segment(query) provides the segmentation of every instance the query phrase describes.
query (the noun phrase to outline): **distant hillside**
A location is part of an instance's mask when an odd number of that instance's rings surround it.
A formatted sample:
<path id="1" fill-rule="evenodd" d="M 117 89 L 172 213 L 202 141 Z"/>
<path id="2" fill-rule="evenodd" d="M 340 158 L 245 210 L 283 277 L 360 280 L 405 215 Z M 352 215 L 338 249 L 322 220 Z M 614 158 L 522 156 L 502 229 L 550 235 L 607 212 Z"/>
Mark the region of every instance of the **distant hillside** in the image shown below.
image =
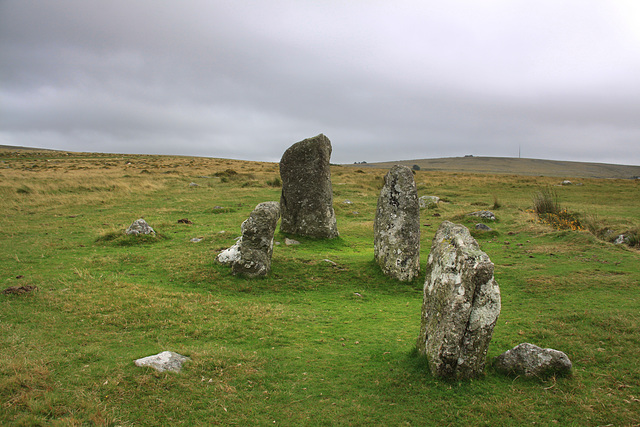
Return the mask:
<path id="1" fill-rule="evenodd" d="M 603 178 L 632 179 L 640 177 L 640 166 L 547 160 L 520 158 L 490 157 L 459 157 L 392 161 L 388 162 L 348 164 L 342 165 L 360 168 L 380 168 L 387 169 L 397 164 L 405 165 L 409 167 L 418 166 L 424 171 L 464 172 L 473 173 L 544 176 L 568 178 Z M 39 151 L 56 152 L 57 150 L 18 146 L 0 145 L 0 151 Z"/>
<path id="2" fill-rule="evenodd" d="M 357 167 L 390 168 L 394 165 L 399 164 L 411 167 L 418 165 L 422 171 L 436 171 L 523 175 L 546 176 L 569 178 L 612 178 L 631 179 L 640 176 L 640 166 L 622 165 L 599 163 L 576 162 L 518 158 L 486 157 L 477 157 L 460 157 L 429 159 L 422 159 L 347 165 Z"/>
<path id="3" fill-rule="evenodd" d="M 18 146 L 4 145 L 0 145 L 0 151 L 4 150 L 9 151 L 58 151 L 56 150 L 48 149 Z"/>

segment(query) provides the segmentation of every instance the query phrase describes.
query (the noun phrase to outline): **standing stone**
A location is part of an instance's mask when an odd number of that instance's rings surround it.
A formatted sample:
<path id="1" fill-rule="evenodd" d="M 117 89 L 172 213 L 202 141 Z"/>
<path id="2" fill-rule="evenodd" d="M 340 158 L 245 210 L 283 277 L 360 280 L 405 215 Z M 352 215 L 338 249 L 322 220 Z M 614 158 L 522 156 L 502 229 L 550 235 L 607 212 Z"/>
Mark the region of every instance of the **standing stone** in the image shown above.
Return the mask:
<path id="1" fill-rule="evenodd" d="M 339 235 L 334 211 L 330 169 L 331 144 L 327 136 L 321 135 L 295 143 L 285 151 L 280 162 L 280 173 L 282 181 L 281 206 L 282 217 L 280 230 L 285 233 L 318 238 L 335 238 Z"/>
<path id="2" fill-rule="evenodd" d="M 379 196 L 374 224 L 374 258 L 386 275 L 401 281 L 410 281 L 419 275 L 420 227 L 419 218 L 420 210 L 416 186 L 412 171 L 406 166 L 396 165 L 386 174 L 383 187 Z"/>
<path id="3" fill-rule="evenodd" d="M 429 367 L 434 376 L 443 378 L 462 379 L 475 377 L 483 373 L 488 348 L 501 306 L 500 291 L 493 274 L 494 266 L 487 255 L 481 250 L 466 227 L 445 220 L 434 236 L 426 273 L 420 335 L 418 339 L 418 351 L 428 357 Z"/>
<path id="4" fill-rule="evenodd" d="M 244 221 L 241 227 L 242 231 L 242 235 L 237 244 L 239 247 L 239 256 L 232 264 L 232 268 L 233 274 L 240 274 L 251 278 L 262 276 L 266 276 L 270 271 L 273 248 L 274 233 L 280 214 L 280 210 L 278 202 L 265 202 L 258 204 L 247 220 Z"/>

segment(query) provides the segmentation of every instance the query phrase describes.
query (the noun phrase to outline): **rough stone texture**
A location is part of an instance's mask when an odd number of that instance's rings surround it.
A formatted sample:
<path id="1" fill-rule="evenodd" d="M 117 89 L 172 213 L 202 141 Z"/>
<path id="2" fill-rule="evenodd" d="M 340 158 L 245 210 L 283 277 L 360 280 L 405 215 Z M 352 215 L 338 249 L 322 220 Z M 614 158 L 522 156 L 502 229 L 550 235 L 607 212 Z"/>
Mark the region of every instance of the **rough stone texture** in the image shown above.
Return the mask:
<path id="1" fill-rule="evenodd" d="M 437 208 L 440 201 L 440 198 L 436 196 L 421 196 L 419 199 L 419 204 L 421 209 L 430 209 Z"/>
<path id="2" fill-rule="evenodd" d="M 434 237 L 427 266 L 422 313 L 421 331 L 418 340 L 418 351 L 428 357 L 430 370 L 435 377 L 462 379 L 475 377 L 483 373 L 488 348 L 501 306 L 499 287 L 493 278 L 494 266 L 487 255 L 482 251 L 466 227 L 444 220 Z"/>
<path id="3" fill-rule="evenodd" d="M 158 354 L 135 360 L 135 365 L 139 367 L 150 367 L 155 369 L 160 372 L 169 371 L 176 372 L 180 372 L 184 363 L 190 360 L 190 358 L 171 351 L 165 351 Z"/>
<path id="4" fill-rule="evenodd" d="M 401 281 L 410 281 L 419 275 L 420 229 L 419 217 L 420 211 L 416 186 L 412 171 L 406 166 L 396 165 L 386 174 L 383 187 L 379 196 L 374 224 L 374 258 L 386 275 Z"/>
<path id="5" fill-rule="evenodd" d="M 280 203 L 282 217 L 280 230 L 285 233 L 318 238 L 335 238 L 339 235 L 334 211 L 330 169 L 331 144 L 327 136 L 321 135 L 295 143 L 285 151 L 280 162 L 280 173 L 282 181 L 282 190 Z"/>
<path id="6" fill-rule="evenodd" d="M 614 241 L 614 244 L 618 245 L 625 244 L 629 245 L 630 243 L 630 238 L 623 234 L 619 234 Z"/>
<path id="7" fill-rule="evenodd" d="M 496 220 L 495 214 L 493 212 L 485 210 L 474 212 L 473 212 L 466 215 L 471 216 L 479 217 L 481 218 L 491 220 Z"/>
<path id="8" fill-rule="evenodd" d="M 298 241 L 293 239 L 285 238 L 285 245 L 290 246 L 300 245 L 302 243 Z"/>
<path id="9" fill-rule="evenodd" d="M 494 364 L 497 371 L 507 374 L 523 375 L 529 377 L 536 376 L 540 377 L 550 375 L 568 375 L 571 371 L 572 363 L 564 352 L 548 348 L 541 348 L 535 345 L 528 343 L 522 343 L 512 349 L 507 351 L 496 357 Z"/>
<path id="10" fill-rule="evenodd" d="M 223 251 L 219 253 L 216 258 L 219 263 L 223 264 L 231 264 L 238 261 L 240 258 L 240 248 L 241 238 L 239 238 L 234 245 Z"/>
<path id="11" fill-rule="evenodd" d="M 476 231 L 477 230 L 486 231 L 490 231 L 492 230 L 491 227 L 490 227 L 485 224 L 481 223 L 477 223 L 475 226 Z"/>
<path id="12" fill-rule="evenodd" d="M 143 219 L 138 219 L 129 226 L 125 232 L 128 235 L 140 235 L 142 234 L 146 235 L 151 234 L 155 234 L 155 232 L 151 226 Z"/>
<path id="13" fill-rule="evenodd" d="M 280 216 L 280 207 L 277 201 L 259 203 L 250 215 L 248 219 L 244 221 L 241 227 L 242 231 L 242 238 L 238 241 L 239 249 L 239 257 L 236 261 L 232 263 L 232 270 L 234 274 L 240 274 L 249 277 L 257 277 L 267 275 L 270 271 L 273 248 L 274 234 L 278 220 Z"/>

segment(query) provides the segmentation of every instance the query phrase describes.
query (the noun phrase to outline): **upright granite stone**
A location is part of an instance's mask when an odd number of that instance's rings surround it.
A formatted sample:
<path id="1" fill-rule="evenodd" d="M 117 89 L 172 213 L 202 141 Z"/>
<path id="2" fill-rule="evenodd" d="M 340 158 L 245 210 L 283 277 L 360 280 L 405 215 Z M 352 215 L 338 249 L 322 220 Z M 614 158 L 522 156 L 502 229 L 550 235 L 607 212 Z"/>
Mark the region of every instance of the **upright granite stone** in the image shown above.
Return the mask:
<path id="1" fill-rule="evenodd" d="M 247 220 L 244 221 L 241 227 L 242 233 L 241 239 L 236 243 L 239 247 L 239 256 L 232 264 L 232 270 L 234 274 L 240 274 L 251 278 L 262 276 L 266 276 L 270 271 L 273 248 L 273 241 L 275 229 L 280 215 L 280 208 L 278 202 L 264 202 L 258 204 Z"/>
<path id="2" fill-rule="evenodd" d="M 500 291 L 493 274 L 494 266 L 487 255 L 482 251 L 465 226 L 444 221 L 434 236 L 426 273 L 420 335 L 418 339 L 418 351 L 428 357 L 429 367 L 434 376 L 443 378 L 460 379 L 473 378 L 483 373 L 488 348 L 501 306 Z"/>
<path id="3" fill-rule="evenodd" d="M 401 281 L 410 281 L 419 275 L 420 229 L 420 209 L 416 186 L 412 171 L 406 166 L 396 165 L 386 174 L 383 187 L 379 196 L 374 224 L 374 258 L 386 275 Z"/>
<path id="4" fill-rule="evenodd" d="M 285 233 L 318 238 L 334 238 L 339 236 L 333 205 L 333 199 L 330 170 L 331 143 L 325 135 L 321 134 L 317 136 L 295 143 L 285 151 L 280 162 L 280 173 L 282 181 L 282 190 L 280 203 L 282 217 L 280 230 Z"/>

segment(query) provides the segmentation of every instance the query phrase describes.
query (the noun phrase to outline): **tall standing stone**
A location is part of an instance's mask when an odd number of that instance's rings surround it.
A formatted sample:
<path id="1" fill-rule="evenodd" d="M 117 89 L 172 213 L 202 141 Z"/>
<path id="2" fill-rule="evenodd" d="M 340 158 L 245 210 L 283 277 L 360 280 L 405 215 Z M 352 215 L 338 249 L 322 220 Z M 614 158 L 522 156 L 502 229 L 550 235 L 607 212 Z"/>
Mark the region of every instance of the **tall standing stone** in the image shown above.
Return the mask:
<path id="1" fill-rule="evenodd" d="M 494 266 L 487 255 L 482 251 L 465 226 L 443 221 L 434 238 L 427 266 L 422 313 L 421 331 L 418 340 L 418 352 L 427 356 L 432 374 L 437 377 L 461 379 L 476 377 L 483 372 L 488 348 L 501 307 L 500 290 L 494 279 Z"/>
<path id="2" fill-rule="evenodd" d="M 235 248 L 236 253 L 234 257 L 231 257 L 232 270 L 234 274 L 240 274 L 252 278 L 254 277 L 265 276 L 270 272 L 275 229 L 280 215 L 280 210 L 278 202 L 264 202 L 258 204 L 247 220 L 242 223 L 242 235 L 238 242 L 231 249 Z"/>
<path id="3" fill-rule="evenodd" d="M 339 236 L 333 205 L 333 199 L 330 168 L 331 144 L 327 136 L 321 135 L 295 143 L 285 151 L 280 162 L 280 173 L 282 181 L 281 210 L 282 217 L 280 230 L 285 233 L 318 238 L 334 238 Z"/>
<path id="4" fill-rule="evenodd" d="M 419 275 L 420 229 L 419 221 L 420 209 L 416 186 L 413 176 L 413 172 L 406 166 L 396 165 L 386 174 L 383 187 L 379 196 L 374 224 L 374 258 L 385 274 L 401 281 L 410 281 Z"/>

